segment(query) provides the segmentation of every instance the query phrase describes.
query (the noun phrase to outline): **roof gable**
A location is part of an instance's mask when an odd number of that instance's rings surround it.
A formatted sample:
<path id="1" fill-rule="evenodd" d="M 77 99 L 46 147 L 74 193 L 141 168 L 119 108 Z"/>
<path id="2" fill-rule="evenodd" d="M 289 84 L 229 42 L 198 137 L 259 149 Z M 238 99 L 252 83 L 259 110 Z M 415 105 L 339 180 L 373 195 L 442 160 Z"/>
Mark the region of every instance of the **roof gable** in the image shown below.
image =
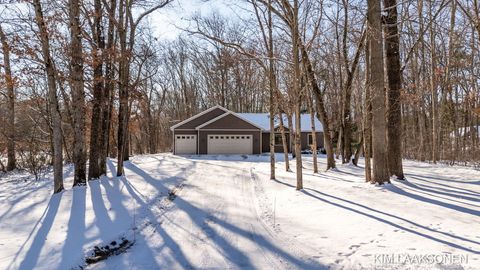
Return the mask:
<path id="1" fill-rule="evenodd" d="M 262 128 L 254 123 L 251 122 L 232 112 L 228 112 L 213 119 L 197 127 L 196 129 L 216 129 L 220 130 L 231 129 L 239 130 L 246 129 L 256 129 L 261 130 Z"/>
<path id="2" fill-rule="evenodd" d="M 199 113 L 179 123 L 178 123 L 170 128 L 171 130 L 178 129 L 189 129 L 193 130 L 198 126 L 203 124 L 208 121 L 228 112 L 230 111 L 226 109 L 218 105 L 217 105 Z"/>

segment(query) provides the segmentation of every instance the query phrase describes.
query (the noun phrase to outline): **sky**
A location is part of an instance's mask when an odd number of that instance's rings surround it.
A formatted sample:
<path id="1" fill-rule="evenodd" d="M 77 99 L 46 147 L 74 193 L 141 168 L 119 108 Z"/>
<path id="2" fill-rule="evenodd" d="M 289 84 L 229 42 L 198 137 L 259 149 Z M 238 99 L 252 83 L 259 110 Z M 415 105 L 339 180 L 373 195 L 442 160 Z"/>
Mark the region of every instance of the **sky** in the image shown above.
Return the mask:
<path id="1" fill-rule="evenodd" d="M 212 12 L 217 12 L 223 15 L 228 15 L 235 16 L 236 10 L 237 8 L 232 0 L 176 0 L 166 7 L 150 15 L 149 19 L 159 39 L 165 39 L 174 40 L 182 31 L 178 28 L 186 28 L 190 25 L 188 19 L 197 14 L 204 16 Z"/>

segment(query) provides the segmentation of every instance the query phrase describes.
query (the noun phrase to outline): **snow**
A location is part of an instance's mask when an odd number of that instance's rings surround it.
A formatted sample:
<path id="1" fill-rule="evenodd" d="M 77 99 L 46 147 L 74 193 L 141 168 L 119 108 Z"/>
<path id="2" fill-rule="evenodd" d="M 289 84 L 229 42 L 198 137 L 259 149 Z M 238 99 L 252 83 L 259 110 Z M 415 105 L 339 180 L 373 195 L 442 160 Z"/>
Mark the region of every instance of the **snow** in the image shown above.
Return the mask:
<path id="1" fill-rule="evenodd" d="M 109 161 L 109 175 L 84 187 L 72 187 L 72 166 L 67 166 L 65 170 L 67 191 L 52 196 L 51 174 L 38 181 L 24 181 L 32 177 L 24 173 L 0 175 L 0 269 L 67 269 L 84 267 L 84 258 L 90 254 L 95 245 L 104 245 L 123 237 L 135 243 L 126 252 L 85 268 L 91 269 L 340 269 L 480 269 L 480 171 L 468 167 L 436 165 L 411 161 L 404 162 L 407 181 L 392 179 L 392 184 L 377 186 L 364 183 L 362 159 L 358 167 L 350 164 L 341 165 L 335 170 L 313 174 L 311 156 L 304 156 L 304 191 L 295 191 L 295 172 L 285 172 L 282 155 L 277 156 L 277 180 L 269 180 L 269 155 L 245 156 L 176 156 L 169 154 L 135 156 L 125 164 L 126 177 L 113 177 L 115 162 Z M 460 266 L 436 264 L 405 265 L 399 264 L 379 265 L 378 256 L 386 254 L 406 258 L 428 255 L 437 256 L 457 255 L 469 259 Z M 319 156 L 319 168 L 326 168 L 326 156 Z M 296 168 L 292 159 L 291 168 Z"/>
<path id="2" fill-rule="evenodd" d="M 465 134 L 470 135 L 473 133 L 476 134 L 480 134 L 480 126 L 472 126 L 474 127 L 469 126 L 467 127 L 462 127 L 457 129 L 458 136 L 465 136 Z M 454 131 L 450 133 L 450 137 L 453 138 L 457 137 L 456 136 L 455 131 Z"/>
<path id="3" fill-rule="evenodd" d="M 409 161 L 405 161 L 406 181 L 395 181 L 384 186 L 376 186 L 364 183 L 363 168 L 350 165 L 341 166 L 335 171 L 323 172 L 317 175 L 309 174 L 304 179 L 304 191 L 295 194 L 291 192 L 295 184 L 294 172 L 279 172 L 276 182 L 268 180 L 268 166 L 257 167 L 258 181 L 265 193 L 262 205 L 265 213 L 271 213 L 272 202 L 276 199 L 276 231 L 288 238 L 295 239 L 312 249 L 317 251 L 326 265 L 340 265 L 347 268 L 373 268 L 375 254 L 442 254 L 447 253 L 469 255 L 469 267 L 475 269 L 480 267 L 480 231 L 478 225 L 480 221 L 480 172 L 469 168 L 439 166 Z M 320 158 L 320 167 L 326 167 L 325 158 Z M 310 169 L 312 161 L 307 158 L 305 165 Z M 302 220 L 300 226 L 291 220 Z M 269 222 L 273 225 L 270 217 Z"/>
<path id="4" fill-rule="evenodd" d="M 265 131 L 269 131 L 270 129 L 269 117 L 269 113 L 237 113 L 235 114 L 255 124 L 260 127 Z M 302 132 L 312 132 L 311 125 L 311 118 L 310 114 L 301 114 L 301 123 L 300 121 Z M 315 124 L 315 130 L 319 132 L 323 132 L 323 127 L 320 121 L 316 117 L 314 118 Z M 275 127 L 278 127 L 280 123 L 278 115 L 277 114 L 274 118 Z M 284 114 L 284 123 L 285 127 L 288 127 L 287 117 Z M 295 117 L 292 117 L 292 125 L 296 126 L 295 125 Z"/>

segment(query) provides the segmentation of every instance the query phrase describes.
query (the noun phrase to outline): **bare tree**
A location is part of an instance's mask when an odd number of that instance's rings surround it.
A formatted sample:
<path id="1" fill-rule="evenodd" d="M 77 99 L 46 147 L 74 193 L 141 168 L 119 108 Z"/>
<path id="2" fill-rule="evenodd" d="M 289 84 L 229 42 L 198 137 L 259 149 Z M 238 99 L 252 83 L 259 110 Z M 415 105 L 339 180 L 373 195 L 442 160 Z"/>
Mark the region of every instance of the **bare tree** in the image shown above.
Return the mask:
<path id="1" fill-rule="evenodd" d="M 365 48 L 365 90 L 364 94 L 363 115 L 363 135 L 364 141 L 363 145 L 364 149 L 365 167 L 365 172 L 366 182 L 372 182 L 371 158 L 372 156 L 372 109 L 371 96 L 370 63 L 370 43 L 368 39 Z"/>
<path id="2" fill-rule="evenodd" d="M 7 90 L 8 107 L 7 114 L 8 124 L 6 129 L 7 135 L 7 159 L 8 157 L 7 163 L 6 170 L 11 171 L 16 168 L 15 139 L 15 81 L 12 73 L 10 59 L 10 46 L 2 26 L 0 25 L 0 39 L 2 46 L 3 58 L 5 74 L 4 77 Z"/>
<path id="3" fill-rule="evenodd" d="M 75 168 L 74 171 L 74 185 L 86 185 L 86 156 L 85 133 L 85 99 L 83 73 L 83 65 L 82 32 L 80 24 L 80 4 L 79 0 L 69 0 L 70 38 L 71 36 L 70 49 L 70 87 L 71 87 L 73 103 L 72 104 L 73 112 L 74 134 L 73 159 Z"/>
<path id="4" fill-rule="evenodd" d="M 120 49 L 118 79 L 119 103 L 117 142 L 118 153 L 117 158 L 117 176 L 121 176 L 124 174 L 123 165 L 124 161 L 128 159 L 128 148 L 127 146 L 129 114 L 129 101 L 130 67 L 132 60 L 132 54 L 135 43 L 135 36 L 138 26 L 144 18 L 156 10 L 162 8 L 171 2 L 173 0 L 164 0 L 147 9 L 142 12 L 135 18 L 132 10 L 134 1 L 119 0 L 118 11 L 119 17 L 116 23 L 118 31 L 119 43 Z"/>
<path id="5" fill-rule="evenodd" d="M 102 7 L 101 0 L 94 0 L 94 20 L 91 31 L 93 35 L 92 46 L 92 57 L 93 79 L 93 101 L 90 138 L 89 165 L 88 179 L 95 179 L 100 177 L 101 173 L 101 155 L 104 145 L 101 144 L 103 136 L 103 110 L 107 110 L 109 108 L 104 106 L 104 99 L 108 97 L 103 93 L 105 90 L 104 88 L 103 65 L 104 60 L 102 55 L 105 45 L 103 34 L 102 21 Z"/>
<path id="6" fill-rule="evenodd" d="M 402 126 L 401 103 L 401 90 L 402 86 L 401 81 L 400 56 L 399 39 L 397 16 L 397 0 L 384 0 L 384 5 L 387 15 L 385 18 L 385 34 L 386 68 L 388 81 L 387 102 L 387 132 L 388 154 L 388 164 L 390 175 L 394 175 L 399 179 L 404 179 L 402 160 Z"/>
<path id="7" fill-rule="evenodd" d="M 40 0 L 33 0 L 33 4 L 35 12 L 35 20 L 39 29 L 43 60 L 47 76 L 49 108 L 52 119 L 53 139 L 53 146 L 54 154 L 53 158 L 54 170 L 54 193 L 60 192 L 64 189 L 63 184 L 63 163 L 62 124 L 57 96 L 57 87 L 55 71 L 50 53 L 50 44 L 48 32 L 44 17 Z"/>
<path id="8" fill-rule="evenodd" d="M 311 133 L 312 139 L 311 145 L 313 164 L 313 171 L 314 173 L 318 173 L 317 152 L 317 137 L 315 123 L 315 112 L 313 99 L 311 91 L 308 91 L 307 100 L 308 112 L 309 110 L 310 116 Z"/>
<path id="9" fill-rule="evenodd" d="M 389 181 L 389 174 L 386 160 L 387 156 L 386 130 L 385 107 L 384 69 L 383 54 L 383 43 L 381 19 L 381 5 L 380 1 L 372 0 L 368 0 L 368 31 L 370 47 L 370 72 L 372 95 L 372 137 L 373 159 L 373 169 L 372 182 L 382 184 Z"/>

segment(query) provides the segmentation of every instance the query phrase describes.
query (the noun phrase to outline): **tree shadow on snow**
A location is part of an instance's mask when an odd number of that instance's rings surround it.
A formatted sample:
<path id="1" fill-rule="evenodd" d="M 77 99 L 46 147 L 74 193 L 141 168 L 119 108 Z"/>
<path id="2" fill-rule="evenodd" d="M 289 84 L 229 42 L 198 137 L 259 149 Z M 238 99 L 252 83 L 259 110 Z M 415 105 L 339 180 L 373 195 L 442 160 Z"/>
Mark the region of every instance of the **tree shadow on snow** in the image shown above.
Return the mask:
<path id="1" fill-rule="evenodd" d="M 5 211 L 0 215 L 0 222 L 4 218 L 12 219 L 20 215 L 28 215 L 31 211 L 35 210 L 36 206 L 44 204 L 48 199 L 49 201 L 50 193 L 43 199 L 25 206 L 24 208 L 16 211 L 12 213 L 15 207 L 18 207 L 19 202 L 25 203 L 25 199 L 31 197 L 32 192 L 36 192 L 44 189 L 52 185 L 51 179 L 43 179 L 36 181 L 31 180 L 26 181 L 28 182 L 22 181 L 15 184 L 15 188 L 16 192 L 11 192 L 11 188 L 6 189 L 1 193 L 6 193 L 1 200 L 8 203 L 8 209 L 1 209 Z M 64 174 L 68 174 L 68 171 Z"/>
<path id="2" fill-rule="evenodd" d="M 449 203 L 435 199 L 413 193 L 394 185 L 390 185 L 388 189 L 392 192 L 423 202 L 453 210 L 472 215 L 477 217 L 480 216 L 480 211 L 472 209 L 462 206 L 455 204 Z M 402 184 L 411 188 L 425 191 L 426 189 L 420 187 L 415 185 L 408 182 L 402 182 Z M 456 197 L 454 195 L 442 192 L 445 195 Z M 437 191 L 433 191 L 434 194 L 442 194 Z"/>
<path id="3" fill-rule="evenodd" d="M 460 194 L 476 196 L 480 196 L 480 192 L 472 191 L 474 190 L 444 184 L 443 182 L 449 182 L 456 183 L 469 184 L 469 182 L 465 182 L 450 180 L 452 181 L 447 181 L 444 179 L 439 179 L 438 177 L 434 177 L 426 176 L 422 175 L 408 174 L 408 176 L 417 180 L 425 183 L 435 185 L 430 187 L 437 189 L 439 189 L 443 188 L 443 189 L 449 192 L 460 193 Z M 471 181 L 470 184 L 472 184 Z"/>
<path id="4" fill-rule="evenodd" d="M 402 188 L 403 189 L 427 195 L 433 197 L 441 199 L 450 201 L 453 203 L 458 203 L 474 207 L 480 207 L 480 204 L 474 204 L 480 202 L 479 198 L 472 197 L 454 192 L 454 191 L 444 189 L 418 183 L 414 183 L 402 181 L 400 184 L 403 185 Z M 459 201 L 464 200 L 466 201 Z"/>
<path id="5" fill-rule="evenodd" d="M 164 248 L 165 247 L 171 250 L 172 254 L 175 254 L 175 258 L 181 266 L 187 269 L 194 269 L 179 246 L 172 237 L 167 234 L 160 226 L 156 226 L 156 231 L 165 242 Z M 120 179 L 124 184 L 127 190 L 130 194 L 137 202 L 141 207 L 145 211 L 146 217 L 151 224 L 157 224 L 157 218 L 150 208 L 151 208 L 151 203 L 155 200 L 146 201 L 142 198 L 145 198 L 140 191 L 133 186 L 125 177 L 121 177 Z M 151 256 L 153 261 L 155 261 L 152 250 L 151 252 L 152 254 Z M 155 253 L 159 252 L 161 250 L 155 250 Z"/>
<path id="6" fill-rule="evenodd" d="M 348 200 L 321 192 L 314 189 L 306 188 L 301 192 L 313 198 L 328 204 L 356 213 L 381 222 L 404 231 L 429 239 L 433 241 L 447 245 L 452 247 L 458 249 L 476 254 L 480 254 L 480 249 L 477 250 L 464 246 L 468 243 L 457 244 L 428 234 L 422 233 L 416 230 L 398 224 L 398 222 L 403 222 L 425 230 L 461 241 L 476 245 L 480 245 L 480 242 L 479 242 L 450 233 L 437 230 L 431 228 L 401 217 L 388 213 Z M 380 214 L 395 219 L 395 222 L 387 220 L 378 216 Z M 370 213 L 353 208 L 354 207 L 359 207 L 372 213 Z M 335 202 L 328 199 L 334 199 L 343 203 Z"/>
<path id="7" fill-rule="evenodd" d="M 251 269 L 255 268 L 250 258 L 221 235 L 215 231 L 215 230 L 209 223 L 213 222 L 219 225 L 223 228 L 235 234 L 248 239 L 260 246 L 260 247 L 278 255 L 291 264 L 302 269 L 321 269 L 326 268 L 315 262 L 304 261 L 295 257 L 269 241 L 262 236 L 254 232 L 245 230 L 218 218 L 202 209 L 199 208 L 184 200 L 180 197 L 176 197 L 173 203 L 181 210 L 187 214 L 197 227 L 204 231 L 208 231 L 209 237 L 220 249 L 225 258 L 229 260 L 234 265 L 242 269 Z M 178 244 L 174 240 L 174 239 L 158 226 L 158 232 L 165 242 L 165 246 L 171 250 L 175 257 L 182 266 L 189 269 L 193 267 Z M 148 211 L 147 215 L 152 221 L 156 220 L 155 214 L 150 210 L 149 203 L 144 201 L 140 192 L 124 178 L 122 178 L 127 189 L 140 205 Z M 128 164 L 126 168 L 136 173 L 159 190 L 161 194 L 168 190 L 161 182 L 153 178 L 139 168 L 132 164 Z"/>
<path id="8" fill-rule="evenodd" d="M 47 239 L 47 236 L 52 226 L 59 208 L 60 203 L 62 198 L 63 192 L 52 195 L 46 209 L 35 225 L 30 234 L 20 248 L 15 257 L 12 261 L 13 264 L 20 255 L 23 249 L 29 241 L 38 226 L 40 226 L 36 233 L 28 250 L 19 266 L 19 270 L 27 270 L 34 269 L 38 261 L 40 253 Z M 12 265 L 11 264 L 8 268 L 10 269 Z"/>
<path id="9" fill-rule="evenodd" d="M 237 248 L 219 234 L 211 227 L 210 223 L 214 223 L 231 232 L 248 239 L 265 249 L 273 253 L 278 255 L 289 263 L 301 269 L 321 269 L 325 268 L 318 263 L 306 261 L 299 259 L 272 243 L 261 235 L 251 231 L 247 231 L 233 224 L 227 222 L 189 203 L 181 198 L 177 198 L 175 201 L 175 205 L 188 214 L 198 227 L 208 231 L 212 240 L 220 247 L 227 258 L 238 267 L 253 269 L 255 268 L 250 259 Z M 197 218 L 201 215 L 201 219 Z"/>
<path id="10" fill-rule="evenodd" d="M 86 227 L 85 222 L 86 200 L 86 186 L 78 186 L 72 188 L 73 194 L 69 220 L 67 228 L 67 234 L 66 238 L 61 254 L 61 261 L 59 265 L 58 269 L 68 269 L 72 267 L 71 262 L 72 262 L 71 257 L 78 257 L 79 261 L 83 256 L 83 245 L 85 241 L 85 235 Z"/>
<path id="11" fill-rule="evenodd" d="M 457 180 L 455 179 L 463 179 L 457 175 L 455 176 L 447 176 L 440 174 L 424 174 L 420 175 L 412 174 L 408 174 L 414 176 L 421 178 L 431 179 L 431 180 L 450 183 L 457 183 L 469 185 L 480 185 L 480 180 L 475 181 L 471 181 Z"/>

